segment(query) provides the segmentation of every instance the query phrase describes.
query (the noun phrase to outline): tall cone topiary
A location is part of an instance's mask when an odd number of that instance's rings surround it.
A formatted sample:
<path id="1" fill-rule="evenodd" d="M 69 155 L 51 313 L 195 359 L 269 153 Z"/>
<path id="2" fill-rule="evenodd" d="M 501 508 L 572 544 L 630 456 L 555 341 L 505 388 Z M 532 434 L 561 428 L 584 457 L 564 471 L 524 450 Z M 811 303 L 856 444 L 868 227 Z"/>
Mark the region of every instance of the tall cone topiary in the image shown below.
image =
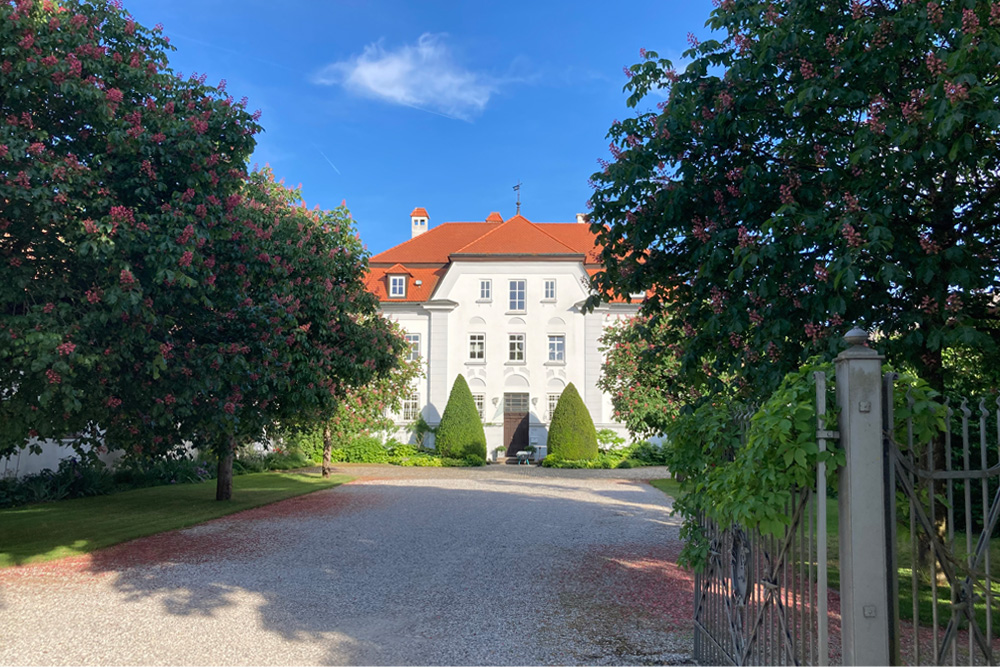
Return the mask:
<path id="1" fill-rule="evenodd" d="M 548 453 L 566 460 L 587 460 L 596 458 L 598 453 L 596 430 L 589 412 L 574 385 L 570 383 L 562 392 L 552 417 L 548 435 L 547 445 Z"/>
<path id="2" fill-rule="evenodd" d="M 444 456 L 459 458 L 474 456 L 486 460 L 486 439 L 484 430 L 470 390 L 464 377 L 459 373 L 454 383 L 439 426 L 436 431 L 435 447 Z"/>

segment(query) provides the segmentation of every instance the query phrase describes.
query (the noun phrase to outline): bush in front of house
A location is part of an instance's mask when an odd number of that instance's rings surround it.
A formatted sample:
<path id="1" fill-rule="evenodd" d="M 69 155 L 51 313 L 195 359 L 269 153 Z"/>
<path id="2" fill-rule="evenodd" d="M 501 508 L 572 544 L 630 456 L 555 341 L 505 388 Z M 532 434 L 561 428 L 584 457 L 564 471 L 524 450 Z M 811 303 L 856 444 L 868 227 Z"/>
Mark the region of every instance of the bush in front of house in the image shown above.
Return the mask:
<path id="1" fill-rule="evenodd" d="M 563 460 L 591 460 L 597 458 L 598 451 L 596 430 L 589 412 L 574 385 L 570 383 L 562 392 L 552 417 L 548 435 L 547 446 L 549 455 L 554 455 Z"/>
<path id="2" fill-rule="evenodd" d="M 333 447 L 331 454 L 331 460 L 335 462 L 358 463 L 390 463 L 390 453 L 378 437 L 367 435 L 361 435 L 353 438 L 343 445 Z"/>
<path id="3" fill-rule="evenodd" d="M 486 441 L 485 432 L 468 385 L 464 377 L 459 373 L 454 383 L 440 423 L 436 430 L 435 447 L 442 457 L 466 460 L 474 457 L 485 462 L 486 456 Z"/>

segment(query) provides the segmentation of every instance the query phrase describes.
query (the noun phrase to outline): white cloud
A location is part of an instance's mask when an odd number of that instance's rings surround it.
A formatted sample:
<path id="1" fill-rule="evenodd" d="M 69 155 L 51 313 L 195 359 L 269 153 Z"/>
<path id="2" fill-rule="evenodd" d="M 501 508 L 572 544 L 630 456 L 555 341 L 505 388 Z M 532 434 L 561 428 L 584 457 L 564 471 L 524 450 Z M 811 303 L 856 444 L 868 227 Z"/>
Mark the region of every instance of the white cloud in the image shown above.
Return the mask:
<path id="1" fill-rule="evenodd" d="M 314 82 L 325 85 L 340 85 L 350 92 L 463 120 L 469 120 L 483 111 L 491 96 L 497 89 L 497 83 L 485 75 L 464 69 L 453 61 L 452 54 L 443 41 L 444 35 L 425 33 L 419 37 L 415 45 L 405 45 L 395 50 L 386 50 L 381 41 L 366 46 L 361 54 L 326 66 L 313 77 Z"/>

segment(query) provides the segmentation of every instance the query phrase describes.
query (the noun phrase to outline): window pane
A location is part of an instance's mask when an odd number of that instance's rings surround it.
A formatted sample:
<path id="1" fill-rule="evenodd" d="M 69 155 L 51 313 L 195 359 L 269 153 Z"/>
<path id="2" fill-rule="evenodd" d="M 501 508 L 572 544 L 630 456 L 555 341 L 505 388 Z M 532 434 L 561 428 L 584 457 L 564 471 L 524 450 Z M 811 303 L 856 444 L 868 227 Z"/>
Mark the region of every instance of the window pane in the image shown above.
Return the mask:
<path id="1" fill-rule="evenodd" d="M 480 280 L 480 294 L 479 298 L 483 300 L 489 300 L 492 298 L 491 293 L 491 280 Z"/>
<path id="2" fill-rule="evenodd" d="M 407 357 L 407 360 L 412 361 L 420 358 L 420 334 L 406 334 L 404 339 L 409 343 L 410 347 Z"/>
<path id="3" fill-rule="evenodd" d="M 509 339 L 509 361 L 524 361 L 525 357 L 525 334 L 510 334 Z"/>
<path id="4" fill-rule="evenodd" d="M 509 284 L 510 288 L 509 301 L 509 310 L 516 311 L 521 311 L 525 310 L 525 285 L 526 281 L 522 280 L 511 280 Z"/>
<path id="5" fill-rule="evenodd" d="M 485 334 L 470 334 L 469 339 L 469 360 L 485 360 Z"/>
<path id="6" fill-rule="evenodd" d="M 404 397 L 402 405 L 402 420 L 407 422 L 416 420 L 419 415 L 419 402 L 417 394 L 411 394 L 411 395 Z"/>
<path id="7" fill-rule="evenodd" d="M 390 276 L 390 297 L 401 297 L 405 296 L 405 277 L 401 276 Z"/>
<path id="8" fill-rule="evenodd" d="M 554 413 L 559 400 L 560 396 L 559 394 L 548 394 L 548 419 L 551 420 Z"/>
<path id="9" fill-rule="evenodd" d="M 508 413 L 513 412 L 528 412 L 529 395 L 525 393 L 512 393 L 504 395 L 504 411 Z"/>
<path id="10" fill-rule="evenodd" d="M 546 280 L 544 284 L 544 299 L 556 299 L 556 280 Z"/>
<path id="11" fill-rule="evenodd" d="M 473 394 L 474 403 L 475 403 L 477 411 L 481 420 L 484 418 L 484 411 L 485 399 L 483 394 Z"/>
<path id="12" fill-rule="evenodd" d="M 550 335 L 548 338 L 548 360 L 554 362 L 561 362 L 565 361 L 565 335 Z"/>

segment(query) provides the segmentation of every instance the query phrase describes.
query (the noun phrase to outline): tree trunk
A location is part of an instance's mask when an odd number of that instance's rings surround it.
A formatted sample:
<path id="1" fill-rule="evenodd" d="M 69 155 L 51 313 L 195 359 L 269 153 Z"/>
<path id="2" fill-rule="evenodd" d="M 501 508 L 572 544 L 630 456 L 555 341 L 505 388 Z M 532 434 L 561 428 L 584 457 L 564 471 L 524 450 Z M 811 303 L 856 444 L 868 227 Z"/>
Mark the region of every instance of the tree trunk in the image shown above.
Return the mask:
<path id="1" fill-rule="evenodd" d="M 233 487 L 233 466 L 235 451 L 235 443 L 231 440 L 227 449 L 226 453 L 218 457 L 217 478 L 217 484 L 216 501 L 226 501 L 231 500 Z"/>
<path id="2" fill-rule="evenodd" d="M 323 431 L 323 447 L 322 470 L 322 477 L 327 478 L 331 476 L 331 464 L 332 440 L 330 428 L 328 424 L 324 424 Z"/>
<path id="3" fill-rule="evenodd" d="M 946 389 L 942 350 L 929 351 L 921 357 L 922 364 L 921 375 L 933 389 L 943 394 Z M 946 480 L 933 480 L 933 497 L 927 501 L 934 504 L 935 519 L 934 526 L 939 542 L 944 543 L 947 535 L 947 506 L 937 499 L 945 493 Z M 941 437 L 936 437 L 933 444 L 933 458 L 927 456 L 926 450 L 914 452 L 914 459 L 919 462 L 922 458 L 926 468 L 940 471 L 946 469 L 946 451 Z M 918 545 L 918 563 L 921 568 L 930 568 L 930 562 L 934 557 L 931 547 L 931 537 L 918 529 L 917 541 Z M 938 584 L 947 582 L 943 578 L 943 573 L 939 571 Z"/>

